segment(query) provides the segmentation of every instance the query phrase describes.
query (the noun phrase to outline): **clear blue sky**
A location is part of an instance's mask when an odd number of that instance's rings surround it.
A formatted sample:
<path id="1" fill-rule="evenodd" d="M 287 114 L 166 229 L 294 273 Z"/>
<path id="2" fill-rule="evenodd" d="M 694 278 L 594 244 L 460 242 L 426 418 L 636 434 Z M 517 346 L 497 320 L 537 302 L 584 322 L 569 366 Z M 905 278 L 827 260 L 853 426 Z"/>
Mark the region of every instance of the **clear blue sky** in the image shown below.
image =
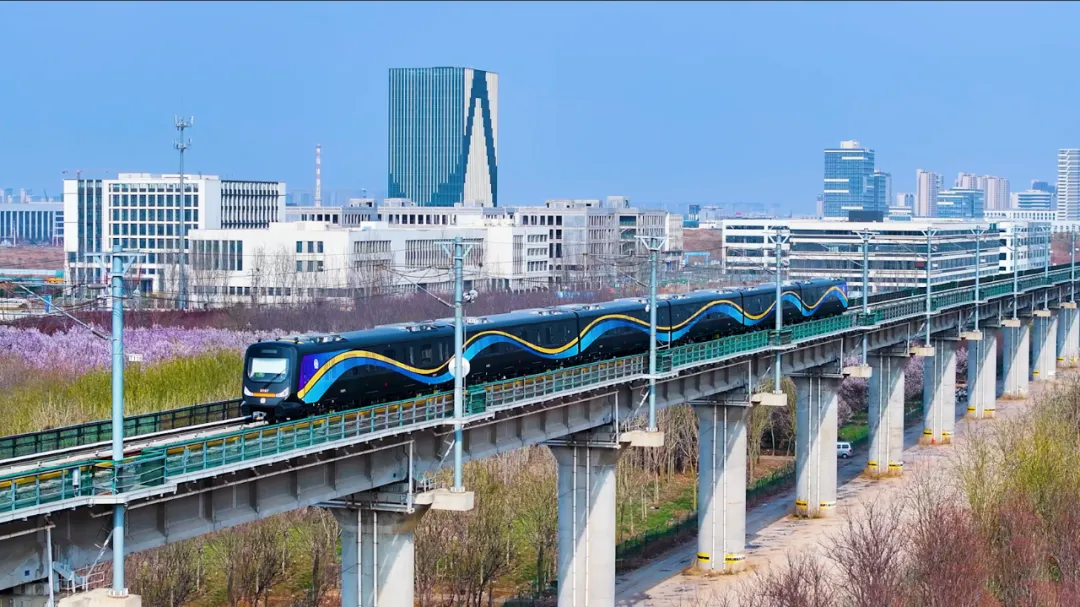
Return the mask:
<path id="1" fill-rule="evenodd" d="M 313 145 L 322 143 L 324 188 L 386 190 L 387 68 L 459 64 L 500 73 L 499 197 L 503 204 L 536 204 L 547 198 L 627 195 L 637 202 L 765 202 L 808 213 L 822 187 L 823 149 L 853 137 L 876 150 L 878 167 L 894 173 L 894 191 L 911 191 L 916 167 L 943 172 L 949 185 L 959 170 L 1007 176 L 1018 190 L 1034 178 L 1054 180 L 1057 147 L 1080 147 L 1080 5 L 1071 3 L 596 3 L 396 3 L 126 3 L 0 3 L 0 49 L 4 93 L 0 97 L 0 185 L 60 193 L 63 169 L 85 168 L 156 172 L 176 171 L 174 113 L 196 115 L 188 167 L 233 178 L 284 179 L 292 188 L 313 189 Z"/>

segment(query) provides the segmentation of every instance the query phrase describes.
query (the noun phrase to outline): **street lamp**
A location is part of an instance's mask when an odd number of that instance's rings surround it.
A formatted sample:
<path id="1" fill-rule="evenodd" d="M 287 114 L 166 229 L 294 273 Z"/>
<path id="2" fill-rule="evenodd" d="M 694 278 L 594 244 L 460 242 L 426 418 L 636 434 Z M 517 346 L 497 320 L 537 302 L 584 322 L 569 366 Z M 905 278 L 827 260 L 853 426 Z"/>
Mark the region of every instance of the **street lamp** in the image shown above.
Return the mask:
<path id="1" fill-rule="evenodd" d="M 869 286 L 869 268 L 868 251 L 869 245 L 875 233 L 868 229 L 865 229 L 857 233 L 862 242 L 862 312 L 864 317 L 869 314 L 868 300 Z M 868 353 L 867 336 L 864 332 L 862 342 L 862 365 L 868 364 Z"/>
<path id="2" fill-rule="evenodd" d="M 783 292 L 782 281 L 782 245 L 788 242 L 790 235 L 782 226 L 775 226 L 774 233 L 770 238 L 775 246 L 775 265 L 776 277 L 775 300 L 775 328 L 776 338 L 779 342 L 783 326 L 782 305 L 782 296 Z M 782 355 L 781 351 L 777 349 L 774 367 L 774 379 L 773 394 L 781 394 L 781 374 Z"/>
<path id="3" fill-rule="evenodd" d="M 987 230 L 986 226 L 980 225 L 972 229 L 975 236 L 976 245 L 975 266 L 975 283 L 974 300 L 975 304 L 974 321 L 974 331 L 979 331 L 979 304 L 981 300 L 980 284 L 981 276 L 981 240 L 982 236 Z"/>

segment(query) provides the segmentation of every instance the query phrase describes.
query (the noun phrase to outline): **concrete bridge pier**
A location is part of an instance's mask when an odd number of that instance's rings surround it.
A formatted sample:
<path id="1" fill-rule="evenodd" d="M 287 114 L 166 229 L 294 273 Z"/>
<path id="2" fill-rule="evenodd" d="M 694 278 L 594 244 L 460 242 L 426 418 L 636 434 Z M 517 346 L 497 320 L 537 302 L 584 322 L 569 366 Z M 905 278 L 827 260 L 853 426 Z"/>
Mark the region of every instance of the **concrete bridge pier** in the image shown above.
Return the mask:
<path id="1" fill-rule="evenodd" d="M 1076 301 L 1065 301 L 1062 305 L 1062 312 L 1067 312 L 1065 318 L 1068 322 L 1058 323 L 1062 326 L 1057 330 L 1062 333 L 1062 351 L 1065 357 L 1065 366 L 1073 367 L 1080 366 L 1080 309 L 1077 309 Z"/>
<path id="2" fill-rule="evenodd" d="M 996 389 L 997 341 L 992 334 L 982 331 L 965 333 L 964 338 L 967 344 L 967 408 L 966 417 L 972 419 L 994 418 L 996 410 Z"/>
<path id="3" fill-rule="evenodd" d="M 692 403 L 699 422 L 698 531 L 697 567 L 703 571 L 733 573 L 741 570 L 745 567 L 747 443 L 747 419 L 750 407 L 745 391 L 730 395 L 730 400 L 724 400 L 725 395 L 714 402 Z"/>
<path id="4" fill-rule="evenodd" d="M 874 477 L 899 476 L 903 471 L 903 461 L 905 368 L 909 359 L 908 353 L 881 351 L 869 356 L 869 364 L 873 370 L 868 385 L 869 402 L 868 419 L 870 446 L 867 468 L 867 473 Z"/>
<path id="5" fill-rule="evenodd" d="M 370 508 L 344 508 L 332 510 L 338 521 L 341 533 L 342 607 L 411 607 L 414 603 L 414 531 L 426 509 L 410 513 Z"/>
<path id="6" fill-rule="evenodd" d="M 839 390 L 843 374 L 820 374 L 793 375 L 797 393 L 796 416 L 796 479 L 795 516 L 809 518 L 828 517 L 834 513 L 836 502 L 837 480 L 837 463 L 836 446 L 838 425 L 837 410 Z"/>
<path id="7" fill-rule="evenodd" d="M 415 554 L 414 532 L 422 517 L 429 510 L 469 511 L 473 506 L 474 495 L 471 491 L 457 493 L 442 489 L 414 495 L 412 506 L 408 502 L 408 488 L 404 484 L 386 487 L 377 492 L 353 495 L 342 503 L 326 504 L 337 519 L 341 535 L 341 607 L 414 607 Z"/>
<path id="8" fill-rule="evenodd" d="M 1057 337 L 1058 344 L 1057 349 L 1058 353 L 1057 364 L 1062 367 L 1076 367 L 1080 362 L 1080 323 L 1077 319 L 1078 311 L 1074 302 L 1062 302 L 1059 314 Z"/>
<path id="9" fill-rule="evenodd" d="M 558 511 L 558 603 L 559 607 L 582 606 L 614 606 L 616 525 L 616 465 L 622 452 L 617 441 L 606 442 L 592 438 L 571 439 L 548 444 L 557 461 Z"/>
<path id="10" fill-rule="evenodd" d="M 935 355 L 924 359 L 924 382 L 923 401 L 924 423 L 923 435 L 920 440 L 921 444 L 939 445 L 951 443 L 955 425 L 956 357 L 956 340 L 950 339 L 932 339 Z"/>
<path id="11" fill-rule="evenodd" d="M 1052 380 L 1056 374 L 1057 355 L 1056 350 L 1057 328 L 1057 317 L 1049 310 L 1036 310 L 1033 326 L 1034 333 L 1033 338 L 1033 362 L 1031 374 L 1031 380 Z"/>
<path id="12" fill-rule="evenodd" d="M 1004 336 L 1003 368 L 1004 380 L 1004 394 L 1005 398 L 1020 399 L 1026 398 L 1028 392 L 1029 374 L 1030 340 L 1030 324 L 1020 319 L 1003 319 L 1002 324 Z"/>

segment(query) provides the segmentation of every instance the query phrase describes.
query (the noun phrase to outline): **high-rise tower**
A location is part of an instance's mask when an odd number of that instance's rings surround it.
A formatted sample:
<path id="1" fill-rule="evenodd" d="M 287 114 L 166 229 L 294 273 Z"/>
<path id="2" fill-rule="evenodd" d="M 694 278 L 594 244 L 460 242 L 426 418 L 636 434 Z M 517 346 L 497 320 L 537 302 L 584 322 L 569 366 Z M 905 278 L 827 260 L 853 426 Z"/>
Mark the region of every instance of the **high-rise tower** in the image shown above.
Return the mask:
<path id="1" fill-rule="evenodd" d="M 321 145 L 317 144 L 315 151 L 315 181 L 314 206 L 320 207 L 322 203 L 321 188 Z"/>
<path id="2" fill-rule="evenodd" d="M 829 217 L 847 217 L 849 211 L 876 210 L 887 212 L 887 201 L 883 208 L 878 208 L 878 198 L 875 192 L 875 186 L 878 180 L 874 173 L 874 151 L 861 147 L 857 140 L 842 141 L 839 148 L 824 150 L 824 216 Z"/>
<path id="3" fill-rule="evenodd" d="M 942 180 L 941 175 L 928 171 L 917 169 L 917 183 L 915 201 L 914 215 L 920 217 L 932 217 L 936 216 L 936 211 L 938 194 L 942 187 Z"/>
<path id="4" fill-rule="evenodd" d="M 432 68 L 394 68 L 389 71 L 388 198 L 408 198 L 419 206 L 451 206 L 462 202 L 495 207 L 498 201 L 497 192 L 498 74 L 470 68 L 436 67 Z"/>
<path id="5" fill-rule="evenodd" d="M 1058 155 L 1058 176 L 1056 189 L 1057 201 L 1057 220 L 1080 220 L 1080 148 L 1071 149 L 1060 149 Z"/>

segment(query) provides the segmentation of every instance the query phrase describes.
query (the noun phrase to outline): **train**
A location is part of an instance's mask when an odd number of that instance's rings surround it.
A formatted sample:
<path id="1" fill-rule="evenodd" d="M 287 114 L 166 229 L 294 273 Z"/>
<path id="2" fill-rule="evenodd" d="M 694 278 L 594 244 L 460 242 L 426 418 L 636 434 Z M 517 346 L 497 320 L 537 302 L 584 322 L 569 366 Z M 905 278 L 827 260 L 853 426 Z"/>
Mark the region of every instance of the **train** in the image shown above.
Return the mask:
<path id="1" fill-rule="evenodd" d="M 453 388 L 454 325 L 453 318 L 401 323 L 352 332 L 284 338 L 250 344 L 245 353 L 241 413 L 272 422 L 405 399 Z M 534 374 L 596 361 L 648 352 L 650 328 L 648 298 L 624 298 L 602 303 L 578 303 L 466 318 L 463 349 L 467 383 L 472 385 Z M 663 347 L 709 340 L 771 327 L 775 320 L 775 283 L 737 290 L 705 290 L 657 297 L 657 341 Z M 785 325 L 842 314 L 848 309 L 847 282 L 835 278 L 783 283 L 782 312 Z"/>

